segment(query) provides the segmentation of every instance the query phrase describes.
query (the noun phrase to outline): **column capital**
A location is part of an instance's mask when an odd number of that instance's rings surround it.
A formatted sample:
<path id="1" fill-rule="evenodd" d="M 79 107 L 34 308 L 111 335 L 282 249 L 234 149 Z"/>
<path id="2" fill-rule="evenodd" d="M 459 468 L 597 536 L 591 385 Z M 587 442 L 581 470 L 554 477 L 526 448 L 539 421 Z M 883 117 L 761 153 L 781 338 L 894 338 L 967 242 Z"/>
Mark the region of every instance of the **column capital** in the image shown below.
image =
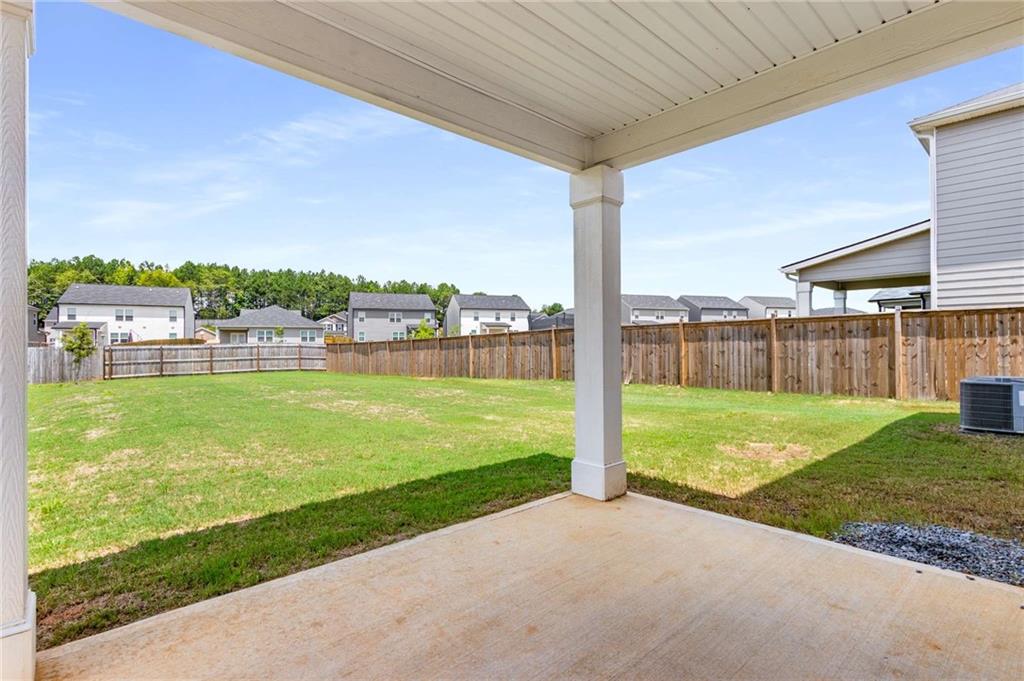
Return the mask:
<path id="1" fill-rule="evenodd" d="M 570 179 L 570 206 L 575 209 L 596 202 L 602 202 L 611 203 L 617 206 L 621 206 L 624 199 L 624 188 L 622 172 L 609 166 L 599 165 L 573 174 Z"/>
<path id="2" fill-rule="evenodd" d="M 28 57 L 32 56 L 35 50 L 34 25 L 34 8 L 35 0 L 0 0 L 0 18 L 6 18 L 19 19 L 25 22 L 27 29 L 25 36 L 25 56 Z"/>

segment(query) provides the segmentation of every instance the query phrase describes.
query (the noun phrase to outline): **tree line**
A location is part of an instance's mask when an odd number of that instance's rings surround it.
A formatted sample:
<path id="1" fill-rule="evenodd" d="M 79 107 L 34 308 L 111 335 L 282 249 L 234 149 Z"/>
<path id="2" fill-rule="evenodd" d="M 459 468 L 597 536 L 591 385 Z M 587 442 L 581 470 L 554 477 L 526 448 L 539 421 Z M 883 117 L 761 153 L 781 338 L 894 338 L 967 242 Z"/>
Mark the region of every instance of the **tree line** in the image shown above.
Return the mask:
<path id="1" fill-rule="evenodd" d="M 215 263 L 197 263 L 189 261 L 173 269 L 147 261 L 136 265 L 125 259 L 106 260 L 91 255 L 67 259 L 32 260 L 28 268 L 28 302 L 39 308 L 41 317 L 46 315 L 70 284 L 93 283 L 158 287 L 189 287 L 200 319 L 222 319 L 236 317 L 242 309 L 256 309 L 276 304 L 287 309 L 298 310 L 307 318 L 316 319 L 347 309 L 349 294 L 354 291 L 389 293 L 421 293 L 430 296 L 441 319 L 451 297 L 460 290 L 451 283 L 428 284 L 403 280 L 379 282 L 360 276 L 354 277 L 324 271 L 258 270 Z"/>

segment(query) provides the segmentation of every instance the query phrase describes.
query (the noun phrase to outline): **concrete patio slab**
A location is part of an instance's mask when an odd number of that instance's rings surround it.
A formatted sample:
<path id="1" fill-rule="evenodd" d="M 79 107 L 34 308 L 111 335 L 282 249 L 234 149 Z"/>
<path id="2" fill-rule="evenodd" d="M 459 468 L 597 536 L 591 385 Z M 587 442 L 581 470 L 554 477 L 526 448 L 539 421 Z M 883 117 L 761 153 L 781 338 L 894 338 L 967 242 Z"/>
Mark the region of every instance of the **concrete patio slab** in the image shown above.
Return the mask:
<path id="1" fill-rule="evenodd" d="M 1024 590 L 870 553 L 809 537 L 632 494 L 604 503 L 572 495 L 556 496 L 171 612 L 40 653 L 37 678 L 48 680 L 113 679 L 537 678 L 736 679 L 1024 679 Z"/>

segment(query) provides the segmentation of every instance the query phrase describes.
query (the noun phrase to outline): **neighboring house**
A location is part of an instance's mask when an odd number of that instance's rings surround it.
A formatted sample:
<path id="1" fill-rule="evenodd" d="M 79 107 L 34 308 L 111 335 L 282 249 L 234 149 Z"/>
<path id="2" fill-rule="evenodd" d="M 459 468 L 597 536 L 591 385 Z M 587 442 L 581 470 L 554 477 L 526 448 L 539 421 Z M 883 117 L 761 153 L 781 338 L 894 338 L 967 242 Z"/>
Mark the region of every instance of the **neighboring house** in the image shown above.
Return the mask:
<path id="1" fill-rule="evenodd" d="M 202 326 L 197 326 L 194 337 L 203 341 L 207 344 L 214 344 L 219 343 L 219 335 L 215 327 L 212 329 Z M 209 324 L 209 322 L 214 320 L 201 320 L 197 323 Z"/>
<path id="2" fill-rule="evenodd" d="M 421 320 L 426 320 L 432 328 L 436 328 L 436 312 L 432 300 L 425 294 L 401 294 L 352 292 L 349 299 L 348 318 L 351 337 L 357 342 L 407 339 L 418 327 Z"/>
<path id="3" fill-rule="evenodd" d="M 880 312 L 888 310 L 901 309 L 929 309 L 930 286 L 918 286 L 914 287 L 891 288 L 880 290 L 870 298 L 869 302 L 876 303 Z"/>
<path id="4" fill-rule="evenodd" d="M 549 315 L 540 314 L 531 316 L 530 325 L 531 330 L 539 330 L 557 328 L 574 328 L 574 308 L 569 308 L 562 311 Z"/>
<path id="5" fill-rule="evenodd" d="M 444 318 L 445 336 L 462 335 L 473 335 L 529 331 L 531 309 L 519 295 L 479 295 L 457 294 L 452 296 Z"/>
<path id="6" fill-rule="evenodd" d="M 40 332 L 38 318 L 39 308 L 29 304 L 27 307 L 27 344 L 36 346 L 46 344 L 46 335 Z"/>
<path id="7" fill-rule="evenodd" d="M 714 321 L 744 319 L 748 319 L 748 309 L 739 303 L 727 297 L 723 296 L 681 295 L 677 300 L 689 310 L 688 320 L 693 322 L 704 321 Z"/>
<path id="8" fill-rule="evenodd" d="M 92 330 L 97 343 L 101 345 L 147 340 L 193 337 L 195 317 L 191 294 L 189 288 L 127 286 L 96 284 L 72 284 L 59 299 L 54 309 L 56 320 L 48 324 L 50 341 L 60 346 L 62 334 L 83 322 Z"/>
<path id="9" fill-rule="evenodd" d="M 322 343 L 324 331 L 319 322 L 303 317 L 300 312 L 286 309 L 276 305 L 254 310 L 244 309 L 234 319 L 215 320 L 218 333 L 218 342 L 222 344 L 281 343 Z M 282 331 L 283 335 L 278 336 L 278 330 Z"/>
<path id="10" fill-rule="evenodd" d="M 326 335 L 347 335 L 348 327 L 348 314 L 345 310 L 329 315 L 317 321 L 323 328 Z"/>
<path id="11" fill-rule="evenodd" d="M 796 300 L 788 297 L 764 296 L 745 296 L 738 302 L 748 309 L 748 318 L 757 319 L 783 318 L 796 316 Z"/>
<path id="12" fill-rule="evenodd" d="M 637 324 L 670 324 L 688 320 L 689 311 L 687 307 L 680 302 L 666 295 L 645 295 L 623 294 L 621 298 L 621 308 L 622 314 L 621 321 L 622 325 Z"/>
<path id="13" fill-rule="evenodd" d="M 931 215 L 928 219 L 783 266 L 780 271 L 796 283 L 798 314 L 807 315 L 811 308 L 811 299 L 815 286 L 834 290 L 835 308 L 846 308 L 846 290 L 913 287 L 930 308 L 1024 306 L 1024 82 L 911 121 L 910 126 L 930 156 Z"/>

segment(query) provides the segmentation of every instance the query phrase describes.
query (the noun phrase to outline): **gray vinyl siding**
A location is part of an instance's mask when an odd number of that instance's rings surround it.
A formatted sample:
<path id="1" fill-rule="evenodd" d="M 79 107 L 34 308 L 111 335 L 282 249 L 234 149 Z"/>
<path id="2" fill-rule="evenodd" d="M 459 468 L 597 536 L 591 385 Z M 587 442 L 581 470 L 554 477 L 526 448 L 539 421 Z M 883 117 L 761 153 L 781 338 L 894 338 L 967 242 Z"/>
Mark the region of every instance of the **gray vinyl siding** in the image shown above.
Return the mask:
<path id="1" fill-rule="evenodd" d="M 453 295 L 445 312 L 444 323 L 444 336 L 451 336 L 453 327 L 460 325 L 461 316 L 460 311 L 460 306 Z"/>
<path id="2" fill-rule="evenodd" d="M 389 322 L 390 310 L 365 310 L 365 322 L 358 321 L 359 309 L 351 309 L 349 323 L 352 339 L 358 342 L 360 332 L 365 332 L 365 341 L 371 341 L 392 340 L 393 332 L 398 331 L 406 334 L 408 325 L 418 325 L 420 320 L 424 318 L 424 314 L 429 312 L 431 322 L 434 318 L 434 310 L 393 310 L 402 313 L 402 322 Z"/>
<path id="3" fill-rule="evenodd" d="M 800 281 L 821 282 L 836 282 L 877 279 L 894 276 L 927 276 L 930 272 L 930 236 L 928 231 L 874 247 L 870 249 L 803 269 L 799 272 Z"/>
<path id="4" fill-rule="evenodd" d="M 944 308 L 1024 305 L 1024 107 L 939 128 L 935 139 L 936 245 L 936 307 Z"/>

